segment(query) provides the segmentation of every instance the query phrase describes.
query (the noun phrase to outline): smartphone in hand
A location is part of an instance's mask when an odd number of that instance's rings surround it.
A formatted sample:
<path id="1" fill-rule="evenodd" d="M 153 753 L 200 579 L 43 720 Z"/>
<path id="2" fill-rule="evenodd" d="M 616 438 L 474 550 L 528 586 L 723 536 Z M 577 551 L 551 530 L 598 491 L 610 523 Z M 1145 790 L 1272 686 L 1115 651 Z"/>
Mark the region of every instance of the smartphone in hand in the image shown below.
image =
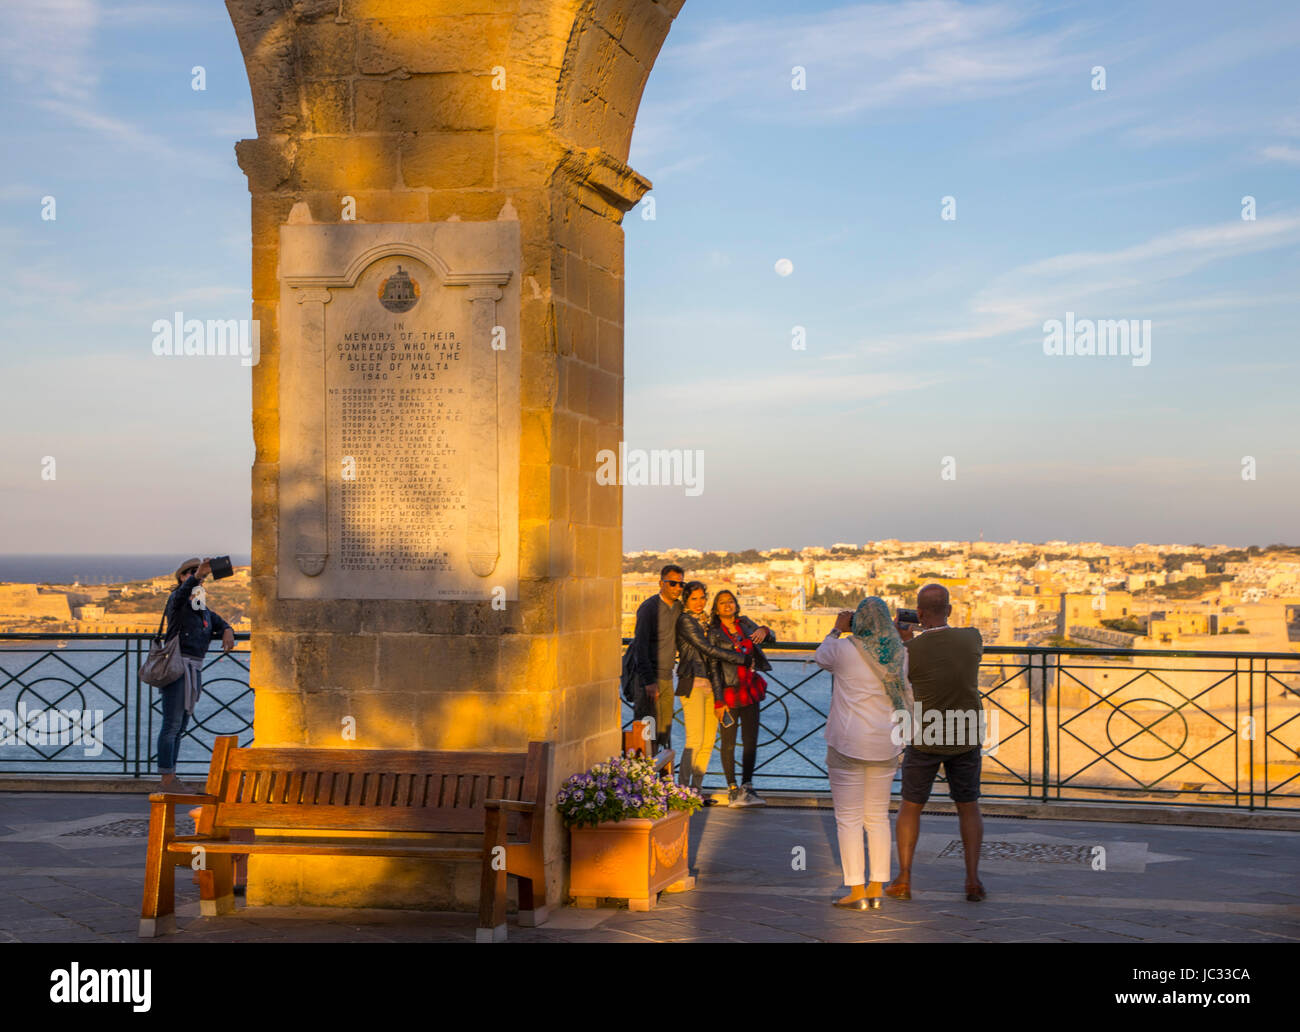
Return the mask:
<path id="1" fill-rule="evenodd" d="M 732 727 L 735 723 L 735 719 L 730 709 L 725 709 L 720 722 L 723 727 L 728 728 Z"/>

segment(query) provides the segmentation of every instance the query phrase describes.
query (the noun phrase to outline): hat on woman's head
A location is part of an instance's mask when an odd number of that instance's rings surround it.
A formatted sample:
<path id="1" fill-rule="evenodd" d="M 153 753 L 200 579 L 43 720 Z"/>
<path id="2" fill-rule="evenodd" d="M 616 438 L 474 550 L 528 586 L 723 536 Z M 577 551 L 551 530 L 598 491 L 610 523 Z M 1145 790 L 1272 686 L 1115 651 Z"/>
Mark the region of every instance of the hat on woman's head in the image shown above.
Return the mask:
<path id="1" fill-rule="evenodd" d="M 177 568 L 175 572 L 175 576 L 178 581 L 183 579 L 183 574 L 188 570 L 195 569 L 201 564 L 201 560 L 195 556 L 182 562 Z"/>

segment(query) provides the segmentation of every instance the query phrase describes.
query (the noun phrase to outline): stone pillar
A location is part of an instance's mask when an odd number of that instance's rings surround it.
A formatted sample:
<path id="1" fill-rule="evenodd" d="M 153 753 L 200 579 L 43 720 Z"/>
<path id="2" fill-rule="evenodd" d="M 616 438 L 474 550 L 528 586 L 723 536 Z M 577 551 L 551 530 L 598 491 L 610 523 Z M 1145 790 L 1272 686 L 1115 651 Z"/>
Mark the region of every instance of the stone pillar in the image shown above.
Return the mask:
<path id="1" fill-rule="evenodd" d="M 555 742 L 552 783 L 617 751 L 622 490 L 595 483 L 596 455 L 622 437 L 623 216 L 651 185 L 626 165 L 631 131 L 645 80 L 682 0 L 297 0 L 292 4 L 226 0 L 248 69 L 259 135 L 235 147 L 252 195 L 252 309 L 261 326 L 262 360 L 254 370 L 252 684 L 256 691 L 255 737 L 258 745 L 522 750 L 531 739 Z M 514 586 L 503 609 L 482 598 L 385 597 L 344 589 L 330 503 L 342 489 L 329 452 L 330 416 L 309 399 L 328 392 L 337 330 L 359 311 L 361 297 L 399 264 L 429 297 L 467 313 L 460 360 L 471 363 L 473 441 L 463 481 L 472 505 L 464 548 L 464 575 L 487 582 L 510 566 Z M 477 900 L 477 870 L 410 862 L 254 858 L 248 899 L 257 903 L 465 907 Z M 462 247 L 467 223 L 517 231 L 511 269 L 484 268 Z M 567 839 L 551 811 L 548 893 L 563 901 Z M 319 269 L 294 248 L 305 238 L 320 249 Z M 368 232 L 380 244 L 367 252 L 356 243 Z M 355 721 L 355 738 L 344 737 L 344 717 Z M 502 351 L 492 340 L 510 322 Z"/>

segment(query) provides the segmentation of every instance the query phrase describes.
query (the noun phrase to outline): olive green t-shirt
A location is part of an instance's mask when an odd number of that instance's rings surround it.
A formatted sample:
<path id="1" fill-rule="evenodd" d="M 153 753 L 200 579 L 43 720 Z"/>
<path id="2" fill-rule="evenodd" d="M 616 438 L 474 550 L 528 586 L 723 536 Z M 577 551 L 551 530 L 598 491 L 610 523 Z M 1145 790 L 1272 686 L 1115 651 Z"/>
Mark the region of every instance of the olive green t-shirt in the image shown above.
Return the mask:
<path id="1" fill-rule="evenodd" d="M 918 751 L 941 755 L 956 755 L 982 745 L 983 728 L 980 719 L 982 707 L 978 683 L 978 670 L 982 652 L 982 637 L 976 628 L 941 627 L 926 631 L 908 640 L 908 675 L 915 701 L 921 706 L 921 722 L 911 743 Z M 939 736 L 937 718 L 929 715 L 933 711 L 943 712 L 943 735 Z"/>

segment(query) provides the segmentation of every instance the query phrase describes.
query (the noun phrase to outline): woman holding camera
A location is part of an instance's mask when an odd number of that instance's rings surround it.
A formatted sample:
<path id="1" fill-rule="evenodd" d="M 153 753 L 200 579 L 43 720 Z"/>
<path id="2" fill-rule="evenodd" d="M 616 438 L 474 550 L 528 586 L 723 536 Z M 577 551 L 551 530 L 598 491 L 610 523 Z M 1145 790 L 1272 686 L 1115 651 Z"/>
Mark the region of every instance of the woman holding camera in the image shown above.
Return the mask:
<path id="1" fill-rule="evenodd" d="M 745 666 L 715 663 L 714 680 L 714 704 L 721 728 L 722 763 L 729 790 L 729 805 L 735 807 L 762 806 L 766 803 L 754 790 L 752 782 L 756 761 L 760 703 L 765 695 L 766 683 L 758 671 L 771 671 L 771 665 L 760 648 L 761 643 L 776 641 L 770 627 L 758 625 L 741 615 L 735 595 L 730 590 L 722 590 L 715 595 L 710 623 L 710 639 L 719 646 L 731 650 L 748 661 Z M 742 780 L 738 788 L 735 776 L 735 749 L 738 724 L 742 740 Z"/>
<path id="2" fill-rule="evenodd" d="M 738 665 L 746 661 L 731 648 L 724 648 L 711 641 L 705 609 L 708 591 L 702 582 L 690 581 L 683 589 L 684 607 L 677 624 L 677 643 L 678 655 L 676 696 L 680 698 L 685 731 L 686 743 L 679 768 L 679 783 L 697 790 L 701 789 L 716 739 L 717 717 L 713 703 L 713 668 L 719 664 Z M 712 805 L 710 796 L 705 805 Z"/>
<path id="3" fill-rule="evenodd" d="M 175 572 L 177 586 L 170 594 L 166 607 L 167 636 L 180 635 L 179 649 L 184 663 L 181 677 L 159 689 L 162 697 L 162 720 L 157 743 L 158 764 L 163 790 L 171 792 L 191 793 L 191 789 L 179 781 L 175 773 L 181 739 L 202 690 L 201 668 L 211 640 L 221 636 L 224 652 L 230 652 L 234 644 L 234 629 L 220 616 L 207 608 L 202 582 L 212 571 L 211 560 L 192 558 L 182 563 Z"/>
<path id="4" fill-rule="evenodd" d="M 891 854 L 889 811 L 890 790 L 903 744 L 895 738 L 893 713 L 909 710 L 906 650 L 882 598 L 868 597 L 853 612 L 843 611 L 813 657 L 816 664 L 832 673 L 832 698 L 826 724 L 827 770 L 831 788 L 843 877 L 849 893 L 834 902 L 836 906 L 858 910 L 879 909 L 885 883 L 889 881 Z M 865 828 L 870 866 L 870 882 L 866 877 L 867 858 L 862 847 Z M 852 631 L 846 639 L 839 635 Z"/>

